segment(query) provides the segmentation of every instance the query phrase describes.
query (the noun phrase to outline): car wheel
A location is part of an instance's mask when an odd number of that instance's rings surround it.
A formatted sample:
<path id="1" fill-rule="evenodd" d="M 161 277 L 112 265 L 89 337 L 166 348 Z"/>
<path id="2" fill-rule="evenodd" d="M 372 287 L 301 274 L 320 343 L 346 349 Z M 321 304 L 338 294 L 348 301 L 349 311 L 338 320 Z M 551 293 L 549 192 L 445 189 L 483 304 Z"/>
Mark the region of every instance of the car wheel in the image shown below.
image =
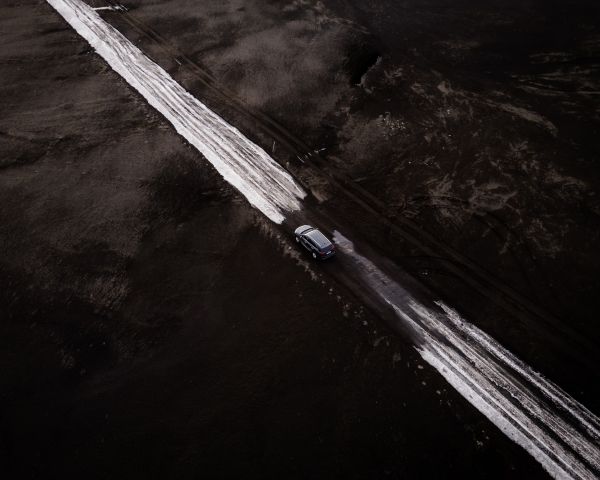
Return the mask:
<path id="1" fill-rule="evenodd" d="M 312 257 L 315 259 L 317 259 L 317 255 L 314 251 L 312 254 Z"/>
<path id="2" fill-rule="evenodd" d="M 298 244 L 300 242 L 300 238 L 297 236 L 296 235 L 295 240 Z"/>

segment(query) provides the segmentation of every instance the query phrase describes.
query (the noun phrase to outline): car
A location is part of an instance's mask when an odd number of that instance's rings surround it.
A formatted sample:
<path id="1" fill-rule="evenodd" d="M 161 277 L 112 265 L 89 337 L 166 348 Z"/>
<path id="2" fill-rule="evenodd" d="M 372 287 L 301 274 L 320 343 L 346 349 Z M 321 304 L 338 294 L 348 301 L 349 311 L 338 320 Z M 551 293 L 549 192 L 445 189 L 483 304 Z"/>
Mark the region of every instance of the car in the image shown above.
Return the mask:
<path id="1" fill-rule="evenodd" d="M 300 244 L 309 251 L 314 259 L 321 259 L 323 260 L 332 257 L 335 253 L 335 247 L 331 241 L 320 231 L 316 228 L 309 225 L 302 225 L 296 229 L 294 233 L 296 242 Z"/>

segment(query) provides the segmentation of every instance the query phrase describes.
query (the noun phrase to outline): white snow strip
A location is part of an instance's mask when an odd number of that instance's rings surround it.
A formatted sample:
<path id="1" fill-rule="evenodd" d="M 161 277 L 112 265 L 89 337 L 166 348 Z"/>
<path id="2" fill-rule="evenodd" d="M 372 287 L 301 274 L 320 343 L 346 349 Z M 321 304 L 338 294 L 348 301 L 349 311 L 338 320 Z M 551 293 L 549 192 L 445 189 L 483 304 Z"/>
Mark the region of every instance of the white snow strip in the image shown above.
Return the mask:
<path id="1" fill-rule="evenodd" d="M 523 447 L 553 478 L 591 480 L 600 477 L 600 419 L 557 386 L 529 367 L 480 329 L 469 323 L 442 302 L 436 302 L 429 308 L 419 303 L 404 289 L 366 258 L 355 251 L 353 243 L 336 231 L 333 237 L 340 251 L 350 256 L 360 270 L 367 285 L 393 307 L 398 317 L 410 326 L 420 339 L 417 350 L 425 361 L 432 366 L 465 398 L 512 440 Z"/>
<path id="2" fill-rule="evenodd" d="M 115 5 L 100 7 L 93 7 L 92 9 L 95 11 L 118 11 L 127 12 L 128 10 L 124 5 L 118 4 L 120 5 Z"/>
<path id="3" fill-rule="evenodd" d="M 600 426 L 594 414 L 575 401 L 557 386 L 548 381 L 496 342 L 487 334 L 462 319 L 459 314 L 439 300 L 436 304 L 445 312 L 447 318 L 457 329 L 483 345 L 485 349 L 494 355 L 500 361 L 526 379 L 554 403 L 559 408 L 574 415 L 575 419 L 584 427 L 588 434 L 600 446 Z M 595 452 L 589 452 L 590 457 L 595 455 L 596 466 L 600 466 L 600 459 L 596 448 Z"/>
<path id="4" fill-rule="evenodd" d="M 209 109 L 170 77 L 166 71 L 153 62 L 119 32 L 103 20 L 90 6 L 79 0 L 47 0 L 50 5 L 90 44 L 101 57 L 175 127 L 176 131 L 201 152 L 223 177 L 243 194 L 253 206 L 274 222 L 281 223 L 284 219 L 284 212 L 300 209 L 300 201 L 306 194 L 288 173 L 263 150 Z"/>

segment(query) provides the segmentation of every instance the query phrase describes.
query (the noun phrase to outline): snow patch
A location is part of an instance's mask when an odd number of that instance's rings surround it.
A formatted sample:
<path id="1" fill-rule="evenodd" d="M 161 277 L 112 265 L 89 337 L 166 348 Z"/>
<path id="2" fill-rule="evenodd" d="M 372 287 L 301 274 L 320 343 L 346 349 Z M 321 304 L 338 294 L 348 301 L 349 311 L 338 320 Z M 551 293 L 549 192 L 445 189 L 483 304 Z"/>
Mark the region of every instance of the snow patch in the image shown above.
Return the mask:
<path id="1" fill-rule="evenodd" d="M 352 242 L 337 231 L 332 235 L 340 252 L 351 257 L 368 287 L 390 305 L 403 324 L 409 326 L 419 340 L 416 349 L 424 360 L 433 367 L 466 399 L 512 440 L 524 448 L 553 477 L 559 479 L 570 478 L 588 480 L 599 478 L 600 470 L 600 419 L 557 386 L 527 365 L 499 344 L 490 336 L 464 319 L 456 312 L 439 301 L 428 307 L 418 302 L 403 288 L 365 257 L 357 253 Z"/>
<path id="2" fill-rule="evenodd" d="M 263 150 L 209 109 L 170 77 L 166 71 L 153 62 L 119 32 L 103 20 L 93 8 L 79 0 L 47 0 L 50 5 L 90 44 L 101 57 L 175 127 L 176 131 L 200 152 L 228 182 L 241 192 L 253 206 L 274 222 L 281 223 L 284 219 L 284 211 L 300 210 L 300 201 L 306 194 L 288 173 Z"/>

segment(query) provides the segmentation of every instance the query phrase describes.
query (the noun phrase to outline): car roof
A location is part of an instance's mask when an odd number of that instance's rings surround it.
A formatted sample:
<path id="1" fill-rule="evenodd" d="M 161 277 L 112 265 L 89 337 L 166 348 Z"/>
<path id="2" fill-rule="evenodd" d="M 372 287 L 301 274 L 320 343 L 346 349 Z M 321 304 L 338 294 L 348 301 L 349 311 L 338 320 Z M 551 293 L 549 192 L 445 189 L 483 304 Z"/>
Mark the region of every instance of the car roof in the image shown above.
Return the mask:
<path id="1" fill-rule="evenodd" d="M 330 246 L 331 242 L 317 229 L 312 229 L 304 234 L 311 239 L 315 243 L 318 248 L 324 248 Z"/>

